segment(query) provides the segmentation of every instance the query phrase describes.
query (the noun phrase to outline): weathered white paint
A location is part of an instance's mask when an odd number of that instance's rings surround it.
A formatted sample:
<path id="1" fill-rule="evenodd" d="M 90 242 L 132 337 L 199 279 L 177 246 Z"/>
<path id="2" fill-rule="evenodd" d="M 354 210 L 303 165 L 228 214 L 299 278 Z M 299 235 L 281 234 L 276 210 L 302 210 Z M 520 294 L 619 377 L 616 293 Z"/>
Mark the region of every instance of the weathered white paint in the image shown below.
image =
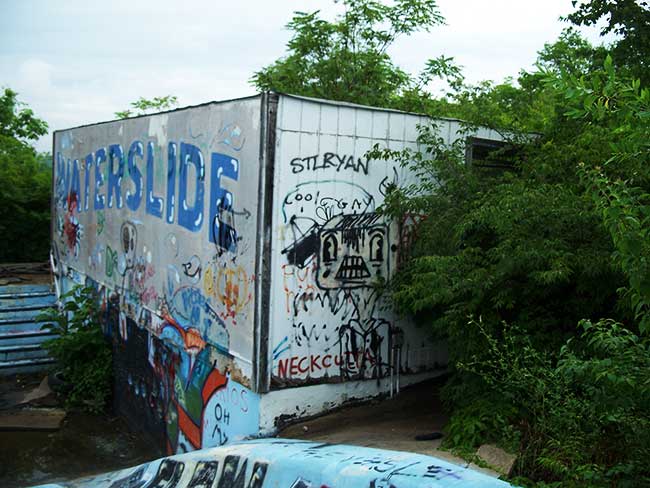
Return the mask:
<path id="1" fill-rule="evenodd" d="M 112 290 L 121 291 L 122 308 L 130 309 L 131 315 L 158 336 L 162 334 L 145 316 L 149 312 L 160 317 L 170 313 L 182 328 L 196 330 L 196 338 L 206 341 L 234 358 L 245 377 L 251 378 L 253 356 L 253 316 L 257 209 L 260 105 L 258 97 L 219 104 L 210 104 L 172 112 L 61 131 L 55 134 L 55 231 L 53 237 L 54 254 L 63 267 L 63 275 L 77 272 Z M 213 200 L 218 209 L 215 215 L 210 212 Z M 119 180 L 110 175 L 120 172 Z M 153 173 L 149 172 L 149 157 Z"/>
<path id="2" fill-rule="evenodd" d="M 339 383 L 326 383 L 303 386 L 299 388 L 286 388 L 275 390 L 261 396 L 259 408 L 260 414 L 260 435 L 275 435 L 277 431 L 277 423 L 288 424 L 300 419 L 318 415 L 344 405 L 367 400 L 390 391 L 391 381 L 388 377 L 378 380 L 369 381 L 365 380 L 350 381 Z M 435 370 L 416 374 L 406 375 L 401 378 L 401 388 L 406 387 L 438 376 L 445 371 Z"/>
<path id="3" fill-rule="evenodd" d="M 116 358 L 114 362 L 118 408 L 136 427 L 145 429 L 173 452 L 218 445 L 258 432 L 258 395 L 251 390 L 254 358 L 254 319 L 261 107 L 259 97 L 193 107 L 172 112 L 88 126 L 55 133 L 53 263 L 59 290 L 69 288 L 72 283 L 92 283 L 104 301 L 107 334 L 112 336 Z"/>

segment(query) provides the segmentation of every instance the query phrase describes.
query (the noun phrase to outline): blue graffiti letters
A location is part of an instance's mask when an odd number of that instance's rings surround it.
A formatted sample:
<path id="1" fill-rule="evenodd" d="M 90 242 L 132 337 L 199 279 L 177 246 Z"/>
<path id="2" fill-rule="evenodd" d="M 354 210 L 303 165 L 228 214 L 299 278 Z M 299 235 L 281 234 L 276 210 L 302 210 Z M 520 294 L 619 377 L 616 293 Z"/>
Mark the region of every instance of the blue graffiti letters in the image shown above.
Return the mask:
<path id="1" fill-rule="evenodd" d="M 234 252 L 237 248 L 238 237 L 235 228 L 234 217 L 237 213 L 233 206 L 234 200 L 233 194 L 223 186 L 222 176 L 237 181 L 239 177 L 239 159 L 220 153 L 210 153 L 211 175 L 207 184 L 205 156 L 200 148 L 190 143 L 167 141 L 167 169 L 161 174 L 164 157 L 160 147 L 154 141 L 145 142 L 133 139 L 126 152 L 120 143 L 98 148 L 81 159 L 68 159 L 60 152 L 56 153 L 55 189 L 57 206 L 66 209 L 71 204 L 77 212 L 127 208 L 133 212 L 139 211 L 144 197 L 146 213 L 162 219 L 168 224 L 176 224 L 192 232 L 199 232 L 205 227 L 207 240 L 217 245 L 221 252 Z M 210 205 L 206 208 L 206 186 L 210 188 Z M 209 225 L 204 226 L 207 212 Z"/>
<path id="2" fill-rule="evenodd" d="M 213 153 L 211 163 L 211 190 L 210 213 L 210 220 L 212 227 L 210 234 L 210 241 L 214 243 L 223 251 L 235 252 L 237 245 L 237 234 L 234 225 L 233 198 L 233 194 L 221 186 L 221 177 L 226 177 L 237 181 L 239 177 L 239 164 L 238 160 L 219 153 Z"/>
<path id="3" fill-rule="evenodd" d="M 102 194 L 100 194 L 100 186 L 103 186 L 104 182 L 104 178 L 101 167 L 101 164 L 106 161 L 106 150 L 103 148 L 101 148 L 96 151 L 95 158 L 95 183 L 94 192 L 95 196 L 94 207 L 95 210 L 100 210 L 104 209 L 105 205 L 105 196 Z"/>
<path id="4" fill-rule="evenodd" d="M 143 160 L 144 152 L 142 141 L 134 141 L 129 148 L 128 157 L 128 169 L 129 175 L 134 185 L 134 192 L 127 191 L 126 196 L 127 205 L 130 210 L 135 211 L 139 208 L 142 198 L 142 174 L 135 161 L 136 156 Z"/>
<path id="5" fill-rule="evenodd" d="M 146 186 L 147 195 L 146 208 L 147 213 L 162 219 L 163 198 L 154 195 L 154 144 L 150 141 L 147 146 L 147 163 Z"/>
<path id="6" fill-rule="evenodd" d="M 203 156 L 199 148 L 191 144 L 181 143 L 180 154 L 179 202 L 178 223 L 189 230 L 195 232 L 201 228 L 203 217 L 204 186 L 205 170 Z M 188 176 L 190 163 L 195 166 L 195 200 L 194 205 L 190 207 L 187 202 L 188 182 Z"/>

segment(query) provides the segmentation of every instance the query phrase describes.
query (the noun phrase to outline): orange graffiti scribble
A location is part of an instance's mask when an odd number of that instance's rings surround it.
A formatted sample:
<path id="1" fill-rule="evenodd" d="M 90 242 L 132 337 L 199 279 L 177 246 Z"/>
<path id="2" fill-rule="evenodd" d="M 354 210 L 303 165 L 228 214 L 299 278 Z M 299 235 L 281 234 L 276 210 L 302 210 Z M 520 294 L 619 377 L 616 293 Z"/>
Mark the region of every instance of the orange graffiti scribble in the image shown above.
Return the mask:
<path id="1" fill-rule="evenodd" d="M 207 295 L 212 296 L 217 299 L 217 303 L 225 308 L 224 313 L 220 314 L 223 318 L 232 318 L 234 325 L 236 316 L 241 313 L 252 300 L 251 283 L 254 279 L 248 276 L 243 267 L 239 266 L 234 268 L 226 267 L 218 267 L 215 274 L 214 266 L 207 267 L 204 277 L 204 290 Z"/>
<path id="2" fill-rule="evenodd" d="M 298 294 L 304 297 L 315 295 L 318 291 L 315 285 L 316 265 L 312 263 L 302 268 L 298 268 L 293 265 L 287 264 L 282 265 L 283 277 L 283 286 L 286 304 L 285 304 L 287 313 L 293 313 L 294 299 Z"/>

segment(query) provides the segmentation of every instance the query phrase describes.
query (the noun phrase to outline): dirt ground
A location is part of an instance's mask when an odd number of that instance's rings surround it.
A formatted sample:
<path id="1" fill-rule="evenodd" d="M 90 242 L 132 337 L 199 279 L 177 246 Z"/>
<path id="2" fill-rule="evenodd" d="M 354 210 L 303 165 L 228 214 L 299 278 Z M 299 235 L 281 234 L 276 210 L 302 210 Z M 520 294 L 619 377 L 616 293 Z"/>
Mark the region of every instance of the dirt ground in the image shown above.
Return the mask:
<path id="1" fill-rule="evenodd" d="M 426 382 L 403 390 L 393 399 L 388 398 L 352 407 L 346 407 L 332 413 L 290 426 L 280 432 L 279 437 L 304 439 L 332 443 L 351 444 L 370 447 L 408 451 L 429 455 L 438 455 L 438 448 L 442 440 L 417 441 L 413 438 L 417 435 L 440 432 L 447 419 L 443 412 L 438 393 L 438 382 Z"/>
<path id="2" fill-rule="evenodd" d="M 55 431 L 23 430 L 0 430 L 0 486 L 9 488 L 26 486 L 64 480 L 129 467 L 160 457 L 164 454 L 129 430 L 123 419 L 101 415 L 93 415 L 68 411 L 60 429 Z M 14 400 L 23 393 L 37 387 L 43 375 L 17 375 L 0 379 L 0 416 L 23 409 L 48 409 L 57 406 L 57 399 L 50 397 L 41 399 L 28 406 L 16 406 Z"/>

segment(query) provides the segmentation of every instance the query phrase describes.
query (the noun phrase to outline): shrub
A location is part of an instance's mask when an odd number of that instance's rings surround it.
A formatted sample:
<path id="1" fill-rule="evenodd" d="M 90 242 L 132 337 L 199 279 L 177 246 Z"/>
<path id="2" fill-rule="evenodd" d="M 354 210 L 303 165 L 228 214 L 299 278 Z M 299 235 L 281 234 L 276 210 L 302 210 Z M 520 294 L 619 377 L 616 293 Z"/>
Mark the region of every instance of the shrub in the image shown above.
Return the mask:
<path id="1" fill-rule="evenodd" d="M 650 473 L 647 466 L 650 452 L 650 344 L 612 320 L 602 320 L 595 323 L 585 320 L 580 323 L 582 335 L 567 341 L 556 357 L 533 346 L 529 336 L 511 326 L 503 325 L 500 337 L 490 333 L 481 321 L 472 320 L 469 326 L 479 332 L 485 340 L 485 351 L 458 365 L 465 372 L 476 376 L 483 384 L 485 396 L 456 411 L 450 423 L 447 446 L 466 451 L 489 437 L 517 442 L 518 458 L 514 472 L 534 481 L 562 482 L 562 486 L 639 486 L 650 483 Z"/>
<path id="2" fill-rule="evenodd" d="M 48 322 L 41 327 L 54 333 L 58 336 L 42 344 L 57 361 L 65 381 L 69 386 L 70 390 L 66 398 L 66 405 L 70 407 L 80 407 L 87 411 L 98 412 L 104 409 L 110 396 L 112 371 L 111 362 L 111 349 L 104 337 L 100 324 L 97 298 L 92 288 L 77 285 L 61 296 L 61 306 L 57 309 L 49 308 L 39 316 L 39 320 Z"/>

